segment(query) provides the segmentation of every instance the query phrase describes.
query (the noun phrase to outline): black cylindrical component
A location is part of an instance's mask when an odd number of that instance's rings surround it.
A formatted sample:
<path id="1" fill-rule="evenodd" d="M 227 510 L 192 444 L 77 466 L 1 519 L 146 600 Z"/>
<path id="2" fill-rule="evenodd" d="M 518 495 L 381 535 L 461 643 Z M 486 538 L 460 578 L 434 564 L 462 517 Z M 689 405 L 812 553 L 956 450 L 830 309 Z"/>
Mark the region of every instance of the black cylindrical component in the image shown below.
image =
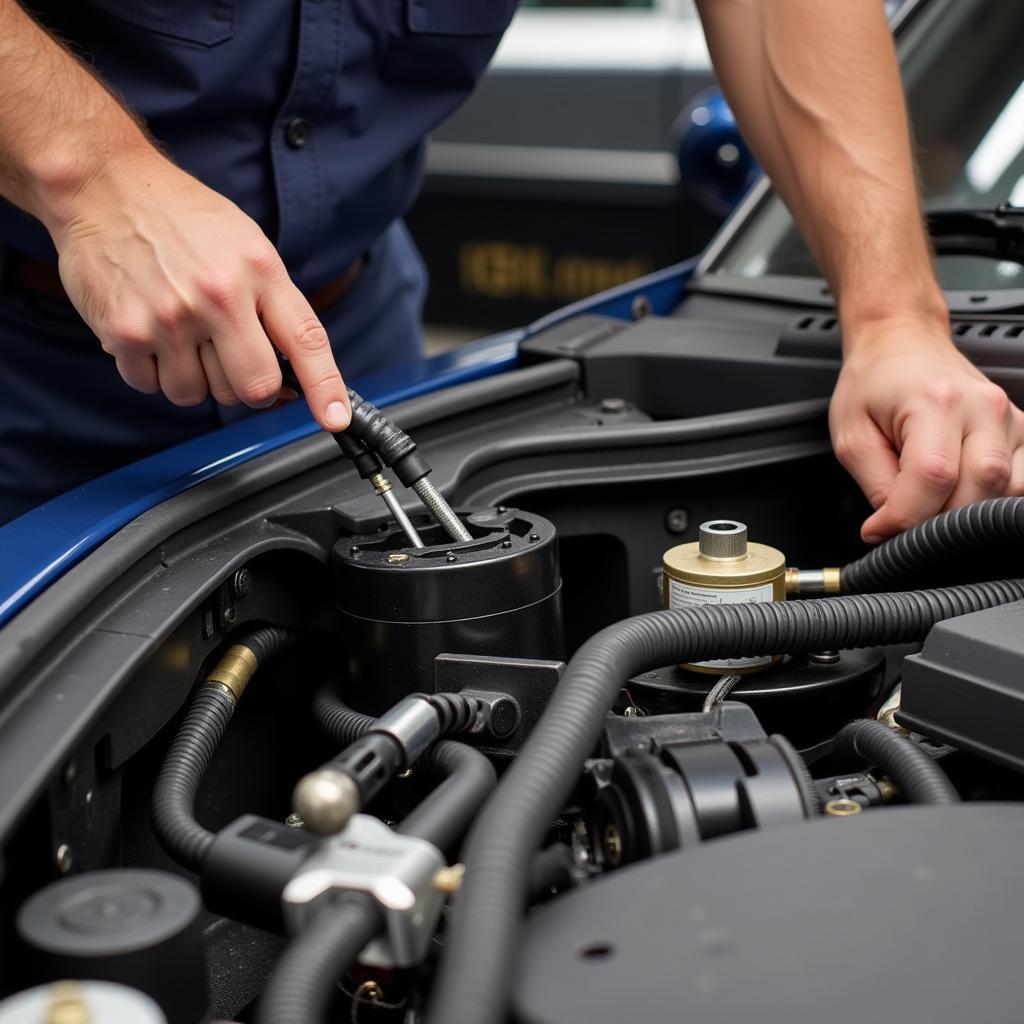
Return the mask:
<path id="1" fill-rule="evenodd" d="M 843 651 L 837 659 L 824 662 L 803 656 L 786 657 L 763 672 L 742 676 L 726 698 L 747 704 L 756 714 L 766 731 L 783 733 L 802 749 L 830 740 L 846 722 L 862 713 L 880 693 L 885 674 L 885 652 L 879 649 Z M 706 674 L 697 674 L 674 664 L 637 675 L 627 683 L 630 697 L 650 715 L 701 710 L 714 683 Z"/>
<path id="2" fill-rule="evenodd" d="M 252 814 L 244 815 L 218 832 L 203 861 L 201 879 L 202 893 L 206 907 L 215 913 L 273 932 L 283 933 L 285 929 L 281 898 L 284 889 L 314 848 L 317 838 L 303 829 L 291 828 L 279 822 Z"/>
<path id="3" fill-rule="evenodd" d="M 428 1024 L 494 1024 L 503 1020 L 519 937 L 520 917 L 526 898 L 532 857 L 572 789 L 584 761 L 598 741 L 605 717 L 624 681 L 641 671 L 673 662 L 851 648 L 921 640 L 936 621 L 1024 598 L 1024 580 L 1011 580 L 938 590 L 803 601 L 737 604 L 655 612 L 634 617 L 602 630 L 578 649 L 538 724 L 493 797 L 475 821 L 462 854 L 468 872 L 455 904 L 453 918 L 427 1018 Z"/>
<path id="4" fill-rule="evenodd" d="M 864 556 L 841 568 L 841 588 L 844 593 L 860 593 L 875 592 L 910 582 L 939 562 L 964 553 L 1024 540 L 1024 497 L 1003 497 L 981 501 L 939 514 L 884 542 Z"/>
<path id="5" fill-rule="evenodd" d="M 307 928 L 290 943 L 276 965 L 260 999 L 257 1018 L 258 1024 L 323 1024 L 339 979 L 384 925 L 383 913 L 372 897 L 351 891 L 324 908 Z"/>
<path id="6" fill-rule="evenodd" d="M 449 740 L 441 740 L 428 751 L 422 763 L 428 773 L 445 775 L 445 780 L 402 820 L 396 830 L 401 833 L 425 839 L 443 851 L 454 850 L 482 805 L 496 786 L 497 779 L 494 767 L 484 755 L 468 745 Z"/>
<path id="7" fill-rule="evenodd" d="M 218 744 L 234 712 L 236 702 L 230 694 L 217 687 L 203 686 L 195 695 L 161 768 L 154 790 L 152 805 L 152 817 L 155 833 L 166 851 L 177 861 L 191 870 L 197 871 L 215 836 L 196 821 L 194 811 L 196 793 L 213 757 Z"/>
<path id="8" fill-rule="evenodd" d="M 959 795 L 940 765 L 923 751 L 911 739 L 876 720 L 861 719 L 849 723 L 838 734 L 835 741 L 836 753 L 853 752 L 887 774 L 906 800 L 911 803 L 951 803 L 960 801 Z"/>
<path id="9" fill-rule="evenodd" d="M 351 670 L 351 694 L 359 694 L 360 709 L 378 716 L 412 691 L 434 691 L 434 658 L 441 653 L 504 655 L 557 660 L 565 653 L 555 526 L 542 517 L 511 509 L 483 509 L 458 513 L 475 539 L 457 544 L 440 535 L 438 525 L 416 522 L 427 547 L 411 549 L 399 529 L 341 540 L 333 552 L 337 599 L 345 620 L 345 659 Z"/>
<path id="10" fill-rule="evenodd" d="M 352 778 L 358 789 L 362 806 L 367 805 L 394 776 L 405 768 L 405 760 L 402 748 L 389 734 L 369 733 L 352 746 L 344 750 L 324 765 L 324 769 L 340 771 Z"/>
<path id="11" fill-rule="evenodd" d="M 208 997 L 200 918 L 201 904 L 195 887 L 180 877 L 149 869 L 132 868 L 90 872 L 56 881 L 29 898 L 17 912 L 17 932 L 29 951 L 28 962 L 35 981 L 49 981 L 56 978 L 105 980 L 125 984 L 144 991 L 159 1004 L 171 1024 L 196 1024 L 205 1019 Z"/>

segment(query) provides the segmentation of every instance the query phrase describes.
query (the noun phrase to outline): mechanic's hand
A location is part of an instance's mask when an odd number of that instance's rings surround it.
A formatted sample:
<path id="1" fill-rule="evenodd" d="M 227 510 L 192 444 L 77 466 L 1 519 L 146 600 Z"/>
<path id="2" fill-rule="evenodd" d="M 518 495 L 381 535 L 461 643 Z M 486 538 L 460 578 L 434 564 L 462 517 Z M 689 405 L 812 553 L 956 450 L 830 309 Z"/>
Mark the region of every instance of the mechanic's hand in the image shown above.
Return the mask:
<path id="1" fill-rule="evenodd" d="M 232 203 L 153 152 L 124 162 L 128 165 L 95 176 L 76 194 L 54 235 L 61 277 L 69 297 L 116 363 L 122 378 L 135 389 L 150 394 L 160 390 L 176 405 L 192 406 L 210 395 L 224 405 L 242 402 L 257 409 L 272 405 L 281 391 L 282 378 L 271 342 L 291 361 L 315 419 L 333 432 L 347 427 L 350 417 L 347 391 L 332 354 L 326 332 L 308 302 L 290 280 L 280 257 L 259 226 Z"/>
<path id="2" fill-rule="evenodd" d="M 876 511 L 862 524 L 862 538 L 875 543 L 944 510 L 994 496 L 1024 494 L 1024 413 L 1012 405 L 1004 391 L 989 380 L 955 349 L 946 331 L 922 329 L 920 323 L 900 322 L 875 325 L 861 333 L 850 347 L 830 404 L 830 426 L 837 459 L 853 476 Z"/>

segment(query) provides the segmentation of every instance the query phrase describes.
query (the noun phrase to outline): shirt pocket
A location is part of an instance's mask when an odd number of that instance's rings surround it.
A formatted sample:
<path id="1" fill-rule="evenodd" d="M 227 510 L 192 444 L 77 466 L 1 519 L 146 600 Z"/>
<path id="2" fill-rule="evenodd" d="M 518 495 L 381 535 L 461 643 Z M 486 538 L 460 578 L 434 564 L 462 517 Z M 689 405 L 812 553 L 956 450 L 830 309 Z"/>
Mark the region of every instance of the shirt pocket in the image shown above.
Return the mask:
<path id="1" fill-rule="evenodd" d="M 463 36 L 501 34 L 509 24 L 518 0 L 405 0 L 406 23 L 410 32 L 417 33 Z"/>
<path id="2" fill-rule="evenodd" d="M 208 47 L 224 42 L 234 36 L 237 0 L 149 0 L 88 0 L 90 5 L 121 21 L 136 27 L 162 36 Z"/>
<path id="3" fill-rule="evenodd" d="M 392 16 L 382 73 L 383 79 L 405 85 L 470 89 L 484 71 L 515 11 L 517 0 L 391 0 Z"/>

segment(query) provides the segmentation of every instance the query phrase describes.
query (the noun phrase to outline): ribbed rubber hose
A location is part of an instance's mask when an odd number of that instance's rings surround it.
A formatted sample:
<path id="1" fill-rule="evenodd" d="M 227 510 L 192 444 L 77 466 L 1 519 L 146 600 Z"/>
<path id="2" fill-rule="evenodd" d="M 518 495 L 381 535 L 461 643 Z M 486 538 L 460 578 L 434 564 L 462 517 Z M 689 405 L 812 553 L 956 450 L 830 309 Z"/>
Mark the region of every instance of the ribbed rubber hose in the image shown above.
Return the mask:
<path id="1" fill-rule="evenodd" d="M 396 831 L 425 839 L 443 851 L 451 851 L 462 838 L 477 812 L 496 785 L 496 773 L 492 764 L 482 753 L 467 745 L 449 740 L 443 740 L 434 744 L 423 756 L 419 764 L 427 773 L 445 776 L 445 781 L 433 791 L 397 826 Z M 314 714 L 324 733 L 341 747 L 345 747 L 369 731 L 377 720 L 350 709 L 326 686 L 314 697 Z M 458 711 L 458 702 L 446 702 L 453 711 Z M 453 715 L 452 722 L 463 721 L 461 715 Z"/>
<path id="2" fill-rule="evenodd" d="M 196 794 L 236 707 L 234 698 L 219 687 L 201 686 L 196 692 L 161 767 L 154 789 L 151 808 L 154 830 L 161 844 L 171 857 L 190 870 L 197 872 L 215 836 L 196 821 L 194 811 Z M 256 629 L 233 642 L 247 647 L 253 652 L 258 666 L 297 639 L 296 633 L 281 628 L 269 626 Z"/>
<path id="3" fill-rule="evenodd" d="M 870 763 L 885 771 L 908 802 L 942 804 L 959 802 L 960 798 L 955 788 L 939 764 L 925 753 L 911 739 L 876 720 L 864 719 L 850 722 L 836 736 L 834 749 L 838 753 L 854 753 Z"/>
<path id="4" fill-rule="evenodd" d="M 219 689 L 203 685 L 195 695 L 163 763 L 155 785 L 152 803 L 152 821 L 157 838 L 168 854 L 184 867 L 197 873 L 215 835 L 196 822 L 194 811 L 196 794 L 222 736 L 236 708 L 232 696 Z"/>
<path id="5" fill-rule="evenodd" d="M 449 740 L 442 740 L 431 747 L 420 761 L 427 773 L 445 775 L 445 781 L 434 790 L 400 822 L 395 831 L 425 839 L 443 851 L 451 851 L 455 849 L 497 783 L 496 771 L 486 756 L 468 745 Z"/>
<path id="6" fill-rule="evenodd" d="M 936 561 L 954 554 L 990 547 L 1000 543 L 1024 541 L 1024 497 L 1009 497 L 985 500 L 937 515 L 884 542 L 864 556 L 840 569 L 841 592 L 850 594 L 877 592 L 911 581 L 923 571 L 934 567 Z"/>
<path id="7" fill-rule="evenodd" d="M 372 897 L 359 893 L 348 893 L 336 903 L 325 908 L 287 947 L 277 963 L 259 1001 L 256 1024 L 323 1024 L 338 981 L 364 948 L 384 926 L 384 914 Z"/>
<path id="8" fill-rule="evenodd" d="M 709 606 L 640 615 L 608 627 L 583 644 L 571 661 L 531 736 L 473 826 L 462 854 L 467 874 L 454 904 L 454 914 L 427 1016 L 427 1024 L 499 1024 L 503 1022 L 520 939 L 520 918 L 527 896 L 530 865 L 548 827 L 566 801 L 582 767 L 599 738 L 605 716 L 625 681 L 635 674 L 671 663 L 861 647 L 922 640 L 934 622 L 1024 598 L 1024 580 L 1014 580 L 911 593 L 870 595 L 797 602 L 775 602 Z"/>

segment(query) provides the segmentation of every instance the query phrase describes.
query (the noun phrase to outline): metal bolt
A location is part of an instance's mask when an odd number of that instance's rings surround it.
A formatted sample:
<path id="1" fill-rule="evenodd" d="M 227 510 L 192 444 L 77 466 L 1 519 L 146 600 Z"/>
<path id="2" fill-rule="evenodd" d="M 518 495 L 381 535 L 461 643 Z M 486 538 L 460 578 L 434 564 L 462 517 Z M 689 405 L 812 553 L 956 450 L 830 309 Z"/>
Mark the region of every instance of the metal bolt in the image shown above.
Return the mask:
<path id="1" fill-rule="evenodd" d="M 502 541 L 501 546 L 504 549 L 511 549 L 513 545 L 512 546 L 512 541 L 510 538 L 506 538 L 506 539 Z"/>
<path id="2" fill-rule="evenodd" d="M 682 534 L 688 529 L 690 522 L 690 516 L 688 512 L 685 508 L 674 508 L 668 512 L 665 519 L 666 527 L 670 533 L 677 534 Z"/>
<path id="3" fill-rule="evenodd" d="M 824 806 L 824 811 L 827 815 L 834 816 L 853 816 L 861 813 L 862 809 L 860 803 L 849 799 L 835 799 L 827 802 Z"/>
<path id="4" fill-rule="evenodd" d="M 507 510 L 506 506 L 498 505 L 495 511 L 499 514 L 506 514 Z"/>
<path id="5" fill-rule="evenodd" d="M 644 710 L 638 706 L 631 704 L 624 709 L 623 716 L 629 718 L 637 718 L 646 716 Z"/>
<path id="6" fill-rule="evenodd" d="M 409 555 L 402 552 L 392 552 L 387 555 L 386 560 L 388 564 L 403 564 L 409 560 Z"/>
<path id="7" fill-rule="evenodd" d="M 449 894 L 457 893 L 464 878 L 466 869 L 463 863 L 456 864 L 440 869 L 434 874 L 433 884 L 436 891 Z"/>
<path id="8" fill-rule="evenodd" d="M 626 403 L 624 399 L 616 397 L 610 397 L 602 400 L 600 406 L 602 412 L 609 413 L 619 413 L 624 411 L 626 407 Z"/>
<path id="9" fill-rule="evenodd" d="M 638 295 L 633 300 L 631 306 L 631 312 L 634 320 L 640 320 L 650 315 L 652 311 L 651 303 L 648 297 L 644 295 Z"/>
<path id="10" fill-rule="evenodd" d="M 55 861 L 58 871 L 63 875 L 67 874 L 74 868 L 74 859 L 73 852 L 68 844 L 60 844 L 55 853 Z"/>
<path id="11" fill-rule="evenodd" d="M 605 856 L 609 863 L 617 867 L 621 863 L 622 853 L 622 842 L 621 835 L 617 827 L 613 824 L 608 824 L 604 830 L 602 838 L 602 845 Z"/>
<path id="12" fill-rule="evenodd" d="M 304 828 L 305 822 L 299 814 L 294 813 L 290 813 L 286 818 L 284 822 L 287 827 L 294 829 L 300 829 Z"/>
<path id="13" fill-rule="evenodd" d="M 825 665 L 830 665 L 838 663 L 841 657 L 839 651 L 826 650 L 828 651 L 813 652 L 808 655 L 809 661 L 816 664 Z"/>
<path id="14" fill-rule="evenodd" d="M 232 606 L 228 606 L 223 609 L 221 616 L 221 621 L 224 626 L 230 626 L 237 620 L 237 614 L 235 608 Z"/>
<path id="15" fill-rule="evenodd" d="M 357 546 L 351 546 L 350 549 L 350 555 L 354 556 L 358 554 L 361 549 Z"/>
<path id="16" fill-rule="evenodd" d="M 458 561 L 457 557 L 453 552 L 448 552 L 446 558 L 446 562 L 450 564 Z"/>
<path id="17" fill-rule="evenodd" d="M 531 533 L 528 538 L 530 542 L 537 542 L 540 540 L 540 536 L 535 533 Z"/>
<path id="18" fill-rule="evenodd" d="M 239 597 L 244 597 L 250 592 L 252 583 L 252 575 L 249 569 L 244 568 L 237 571 L 234 576 L 233 585 L 235 594 Z"/>

